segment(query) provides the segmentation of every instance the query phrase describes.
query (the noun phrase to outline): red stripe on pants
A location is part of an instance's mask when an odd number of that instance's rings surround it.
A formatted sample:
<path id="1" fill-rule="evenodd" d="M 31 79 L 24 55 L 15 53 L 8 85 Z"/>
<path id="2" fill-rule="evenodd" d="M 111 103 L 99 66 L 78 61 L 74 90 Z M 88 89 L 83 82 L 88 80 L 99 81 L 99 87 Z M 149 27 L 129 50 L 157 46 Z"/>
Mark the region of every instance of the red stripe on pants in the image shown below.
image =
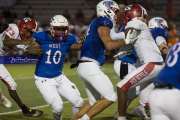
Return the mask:
<path id="1" fill-rule="evenodd" d="M 155 66 L 155 64 L 151 63 L 150 63 L 146 65 L 143 70 L 138 73 L 130 78 L 127 83 L 124 84 L 121 88 L 124 92 L 128 92 L 129 88 L 136 84 L 150 74 L 153 70 Z"/>

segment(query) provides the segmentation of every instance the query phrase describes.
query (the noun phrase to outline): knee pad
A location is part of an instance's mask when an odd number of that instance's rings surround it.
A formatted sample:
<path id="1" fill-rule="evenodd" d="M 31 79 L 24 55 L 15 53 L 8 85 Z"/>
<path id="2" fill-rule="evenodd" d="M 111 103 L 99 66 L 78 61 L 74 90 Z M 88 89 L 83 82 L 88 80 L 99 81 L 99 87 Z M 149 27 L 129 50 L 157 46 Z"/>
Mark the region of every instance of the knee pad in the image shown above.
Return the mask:
<path id="1" fill-rule="evenodd" d="M 78 108 L 83 106 L 84 101 L 83 100 L 81 97 L 80 98 L 76 100 L 73 104 L 73 106 Z"/>
<path id="2" fill-rule="evenodd" d="M 51 103 L 51 106 L 53 110 L 54 113 L 61 113 L 61 112 L 63 109 L 63 103 L 59 101 L 55 100 Z"/>
<path id="3" fill-rule="evenodd" d="M 115 92 L 110 95 L 107 95 L 103 97 L 110 101 L 114 102 L 117 101 L 117 96 Z"/>

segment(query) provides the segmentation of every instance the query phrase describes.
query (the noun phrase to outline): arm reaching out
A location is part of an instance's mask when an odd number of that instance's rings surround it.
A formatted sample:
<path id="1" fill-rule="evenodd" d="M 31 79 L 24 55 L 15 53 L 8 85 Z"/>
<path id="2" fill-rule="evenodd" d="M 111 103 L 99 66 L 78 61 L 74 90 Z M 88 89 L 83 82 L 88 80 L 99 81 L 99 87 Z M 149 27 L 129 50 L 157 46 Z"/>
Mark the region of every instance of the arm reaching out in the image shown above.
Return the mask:
<path id="1" fill-rule="evenodd" d="M 38 55 L 42 52 L 41 51 L 40 47 L 38 43 L 32 39 L 26 40 L 13 39 L 9 37 L 6 35 L 4 40 L 3 42 L 5 47 L 11 48 L 15 48 L 15 47 L 24 51 L 24 54 L 33 55 Z"/>

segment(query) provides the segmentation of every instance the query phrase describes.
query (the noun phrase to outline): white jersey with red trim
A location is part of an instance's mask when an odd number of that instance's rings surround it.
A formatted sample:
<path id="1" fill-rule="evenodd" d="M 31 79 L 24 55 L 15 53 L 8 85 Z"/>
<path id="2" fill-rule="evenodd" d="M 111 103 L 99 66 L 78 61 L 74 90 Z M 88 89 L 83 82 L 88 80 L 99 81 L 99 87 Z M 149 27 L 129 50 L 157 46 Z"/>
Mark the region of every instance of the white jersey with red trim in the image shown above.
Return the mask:
<path id="1" fill-rule="evenodd" d="M 15 24 L 9 24 L 9 26 L 5 31 L 0 34 L 0 55 L 4 54 L 3 48 L 4 44 L 3 46 L 3 41 L 6 35 L 13 39 L 20 39 L 19 30 L 17 25 Z"/>
<path id="2" fill-rule="evenodd" d="M 139 36 L 137 41 L 135 42 L 134 47 L 136 51 L 138 57 L 140 61 L 140 63 L 158 62 L 163 62 L 163 59 L 160 51 L 158 47 L 154 41 L 150 32 L 148 28 L 147 30 L 145 30 L 141 31 L 141 34 Z"/>
<path id="3" fill-rule="evenodd" d="M 126 29 L 130 29 L 127 34 L 126 39 L 127 42 L 134 44 L 134 46 L 135 50 L 140 62 L 140 64 L 143 64 L 151 62 L 163 62 L 163 59 L 160 51 L 158 47 L 154 41 L 152 36 L 146 24 L 143 22 L 139 20 L 134 20 L 127 23 Z"/>
<path id="4" fill-rule="evenodd" d="M 2 50 L 3 46 L 3 42 L 5 35 L 6 34 L 2 33 L 0 35 L 0 55 L 1 55 L 5 52 Z"/>
<path id="5" fill-rule="evenodd" d="M 5 34 L 8 36 L 13 39 L 20 39 L 18 26 L 15 24 L 9 24 L 9 27 L 5 30 Z"/>

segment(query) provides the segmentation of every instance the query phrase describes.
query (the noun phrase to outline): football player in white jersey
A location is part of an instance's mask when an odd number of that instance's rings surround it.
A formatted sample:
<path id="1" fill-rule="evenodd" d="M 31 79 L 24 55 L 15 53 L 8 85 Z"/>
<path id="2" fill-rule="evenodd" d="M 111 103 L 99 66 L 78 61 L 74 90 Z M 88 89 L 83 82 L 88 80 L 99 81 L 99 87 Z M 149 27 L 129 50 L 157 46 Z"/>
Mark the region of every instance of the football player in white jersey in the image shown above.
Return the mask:
<path id="1" fill-rule="evenodd" d="M 36 30 L 37 26 L 37 24 L 35 20 L 30 18 L 25 18 L 21 20 L 20 20 L 18 25 L 14 24 L 9 24 L 8 28 L 4 31 L 1 33 L 0 44 L 0 55 L 4 55 L 5 53 L 4 48 L 9 47 L 13 48 L 17 47 L 18 49 L 19 45 L 27 43 L 29 44 L 29 42 L 27 41 L 21 41 L 16 39 L 20 39 L 26 40 L 30 39 L 32 36 L 32 31 Z M 3 82 L 7 85 L 8 89 L 10 95 L 17 104 L 22 111 L 23 115 L 30 117 L 37 117 L 41 116 L 43 112 L 35 109 L 31 109 L 24 104 L 19 97 L 16 91 L 16 83 L 4 65 L 1 62 L 0 67 L 0 77 Z M 20 47 L 23 51 L 26 46 L 21 46 L 22 47 Z"/>
<path id="2" fill-rule="evenodd" d="M 166 56 L 168 49 L 167 43 L 166 41 L 168 36 L 167 35 L 168 32 L 167 31 L 168 26 L 166 21 L 164 18 L 160 17 L 154 17 L 150 19 L 148 23 L 148 26 L 153 37 L 155 42 L 159 48 L 161 52 L 164 59 L 166 58 Z M 136 65 L 137 57 L 135 52 L 134 50 L 129 53 L 124 55 L 119 56 L 120 54 L 115 55 L 117 59 L 115 60 L 114 65 L 114 69 L 117 75 L 122 79 L 129 73 L 130 73 L 135 70 L 137 66 Z M 149 103 L 148 100 L 149 93 L 153 90 L 154 86 L 151 84 L 143 90 L 141 91 L 140 96 L 140 106 L 136 107 L 132 112 L 129 113 L 134 114 L 136 114 L 141 117 L 148 119 L 148 116 L 145 111 L 145 108 L 149 108 L 148 103 Z M 125 32 L 123 30 L 123 24 L 121 24 L 122 27 L 118 29 L 123 32 L 121 33 Z M 122 51 L 118 53 L 121 53 L 125 51 Z M 148 106 L 143 106 L 146 105 Z"/>
<path id="3" fill-rule="evenodd" d="M 127 44 L 131 44 L 134 48 L 137 55 L 140 66 L 135 70 L 129 74 L 121 81 L 117 84 L 118 105 L 118 111 L 119 115 L 118 120 L 127 120 L 126 115 L 126 111 L 131 98 L 128 99 L 128 95 L 130 92 L 134 92 L 137 96 L 140 92 L 140 91 L 146 87 L 144 84 L 147 83 L 147 84 L 151 82 L 151 78 L 152 79 L 159 73 L 163 66 L 163 59 L 160 51 L 153 39 L 153 38 L 145 21 L 146 21 L 147 12 L 146 11 L 141 5 L 137 4 L 132 4 L 134 5 L 130 5 L 125 8 L 125 19 L 126 23 L 125 30 L 126 35 L 125 40 Z"/>
<path id="4" fill-rule="evenodd" d="M 114 69 L 117 75 L 122 79 L 128 74 L 137 69 L 135 68 L 139 66 L 136 65 L 137 60 L 137 56 L 134 50 L 130 50 L 130 52 L 127 52 L 126 50 L 131 48 L 126 47 L 126 48 L 122 50 L 117 54 L 115 55 L 116 59 L 114 63 Z M 161 52 L 164 59 L 165 59 L 168 49 L 166 41 L 167 39 L 167 30 L 168 26 L 166 20 L 160 17 L 152 17 L 148 23 L 148 26 L 155 41 Z M 144 104 L 143 105 L 142 107 L 141 105 L 135 108 L 131 113 L 134 113 L 146 118 L 147 118 L 147 114 L 146 116 L 144 107 L 148 107 L 149 106 L 144 106 L 148 99 L 148 95 L 153 88 L 153 85 L 150 85 L 150 86 L 146 88 L 141 92 L 140 97 L 140 103 Z M 118 30 L 122 33 L 122 37 L 123 39 L 124 28 L 124 24 L 122 23 L 123 22 L 117 21 L 121 23 L 116 24 L 115 28 L 119 27 Z M 111 34 L 112 39 L 116 39 L 116 36 L 113 34 Z M 113 29 L 112 28 L 111 32 L 114 33 L 115 30 Z M 121 18 L 123 17 L 121 16 L 120 16 Z M 146 105 L 148 105 L 147 103 Z"/>
<path id="5" fill-rule="evenodd" d="M 165 61 L 166 57 L 166 56 L 168 52 L 168 46 L 166 40 L 167 42 L 168 32 L 168 27 L 167 23 L 165 19 L 161 17 L 154 17 L 150 19 L 148 23 L 148 26 L 153 37 L 155 42 L 156 43 L 158 47 L 161 52 L 162 56 Z M 144 107 L 147 108 L 149 108 L 149 96 L 151 92 L 154 88 L 154 86 L 152 82 L 151 84 L 141 91 L 140 96 L 140 104 L 139 109 L 140 111 L 144 111 Z"/>
<path id="6" fill-rule="evenodd" d="M 2 93 L 1 88 L 0 91 L 0 102 L 4 107 L 9 108 L 13 105 L 12 104 L 10 100 Z M 6 19 L 4 19 L 0 21 L 0 37 L 1 35 L 1 34 L 4 30 L 8 28 L 8 23 L 4 20 Z"/>

